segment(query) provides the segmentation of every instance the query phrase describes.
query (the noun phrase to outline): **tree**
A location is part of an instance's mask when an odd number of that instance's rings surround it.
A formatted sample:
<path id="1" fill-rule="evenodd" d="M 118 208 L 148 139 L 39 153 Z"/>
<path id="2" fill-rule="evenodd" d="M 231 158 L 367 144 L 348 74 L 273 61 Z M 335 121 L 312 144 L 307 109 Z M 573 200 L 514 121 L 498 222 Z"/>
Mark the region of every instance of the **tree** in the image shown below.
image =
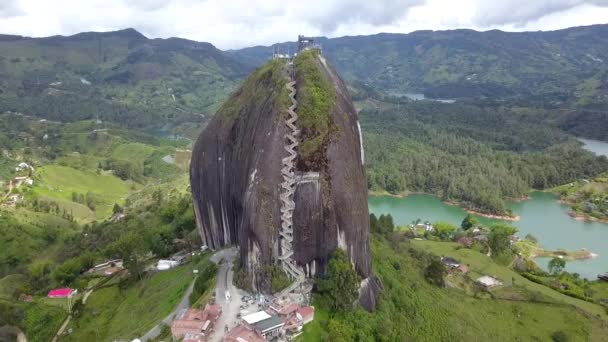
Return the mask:
<path id="1" fill-rule="evenodd" d="M 525 240 L 527 240 L 534 243 L 538 243 L 538 239 L 533 235 L 532 234 L 528 234 L 525 236 Z"/>
<path id="2" fill-rule="evenodd" d="M 123 263 L 131 275 L 141 279 L 143 270 L 143 265 L 140 259 L 146 248 L 144 243 L 145 239 L 143 239 L 138 234 L 131 232 L 124 235 L 108 247 L 107 253 L 111 256 L 118 256 L 123 259 Z"/>
<path id="3" fill-rule="evenodd" d="M 378 220 L 375 214 L 371 213 L 373 214 L 370 214 L 370 231 L 373 232 L 380 232 L 379 226 L 378 224 Z"/>
<path id="4" fill-rule="evenodd" d="M 493 255 L 496 256 L 504 253 L 510 251 L 511 241 L 511 236 L 517 232 L 517 229 L 514 227 L 503 223 L 499 223 L 492 226 L 490 234 L 488 236 L 488 243 Z"/>
<path id="5" fill-rule="evenodd" d="M 355 340 L 354 331 L 353 327 L 347 325 L 347 324 L 344 320 L 331 319 L 328 323 L 327 327 L 328 337 L 328 341 L 346 342 Z"/>
<path id="6" fill-rule="evenodd" d="M 440 221 L 435 223 L 434 222 L 433 228 L 434 226 L 435 232 L 434 234 L 443 240 L 449 240 L 452 236 L 455 231 L 456 231 L 456 227 L 449 223 Z"/>
<path id="7" fill-rule="evenodd" d="M 358 296 L 358 290 L 359 282 L 358 277 L 350 262 L 349 258 L 345 251 L 338 248 L 333 252 L 327 267 L 326 273 L 323 277 L 317 278 L 316 285 L 320 294 L 325 297 L 330 308 L 339 312 L 345 312 L 352 308 Z"/>
<path id="8" fill-rule="evenodd" d="M 442 287 L 445 285 L 444 278 L 447 273 L 445 265 L 437 258 L 433 258 L 429 264 L 426 268 L 425 273 L 425 277 L 428 282 L 434 285 Z"/>
<path id="9" fill-rule="evenodd" d="M 560 274 L 564 269 L 566 265 L 566 264 L 565 260 L 561 258 L 556 257 L 549 261 L 548 266 L 550 273 L 554 274 L 555 275 Z"/>
<path id="10" fill-rule="evenodd" d="M 119 213 L 122 213 L 123 212 L 123 208 L 117 203 L 115 203 L 113 207 L 113 214 L 115 215 Z"/>
<path id="11" fill-rule="evenodd" d="M 478 220 L 471 214 L 467 214 L 467 215 L 463 220 L 461 224 L 461 228 L 464 230 L 467 230 L 473 227 L 478 224 Z"/>

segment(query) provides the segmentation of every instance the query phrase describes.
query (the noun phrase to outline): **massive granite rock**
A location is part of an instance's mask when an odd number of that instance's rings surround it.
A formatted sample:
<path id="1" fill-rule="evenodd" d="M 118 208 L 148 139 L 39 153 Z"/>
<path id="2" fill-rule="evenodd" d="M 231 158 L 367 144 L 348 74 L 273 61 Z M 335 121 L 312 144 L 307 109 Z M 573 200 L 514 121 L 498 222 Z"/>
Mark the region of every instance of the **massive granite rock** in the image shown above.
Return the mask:
<path id="1" fill-rule="evenodd" d="M 277 264 L 279 252 L 280 207 L 281 161 L 288 154 L 284 149 L 286 129 L 284 121 L 290 100 L 286 85 L 288 69 L 286 61 L 273 61 L 255 71 L 221 108 L 194 145 L 191 166 L 191 185 L 198 227 L 204 240 L 210 248 L 214 249 L 233 244 L 240 246 L 240 263 L 252 278 L 253 287 L 263 292 L 270 292 L 270 281 L 259 271 L 266 265 Z M 378 287 L 371 269 L 367 191 L 361 135 L 356 113 L 346 87 L 333 68 L 328 66 L 322 56 L 312 52 L 307 52 L 298 57 L 294 63 L 299 119 L 296 123 L 302 130 L 300 150 L 296 168 L 297 182 L 294 198 L 295 206 L 293 220 L 295 261 L 309 277 L 324 272 L 330 253 L 338 247 L 346 251 L 362 280 L 361 301 L 367 309 L 374 309 Z"/>

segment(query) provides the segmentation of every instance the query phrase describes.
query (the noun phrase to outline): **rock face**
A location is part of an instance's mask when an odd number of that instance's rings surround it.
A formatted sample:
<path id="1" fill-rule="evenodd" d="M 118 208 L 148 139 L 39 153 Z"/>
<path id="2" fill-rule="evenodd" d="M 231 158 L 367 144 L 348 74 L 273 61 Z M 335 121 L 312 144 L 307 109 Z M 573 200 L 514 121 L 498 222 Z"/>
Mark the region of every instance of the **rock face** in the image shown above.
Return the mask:
<path id="1" fill-rule="evenodd" d="M 255 71 L 223 106 L 199 137 L 194 147 L 190 170 L 195 212 L 200 233 L 210 248 L 214 249 L 233 244 L 240 246 L 240 263 L 251 277 L 253 285 L 259 291 L 270 292 L 270 280 L 259 270 L 268 265 L 279 265 L 278 257 L 282 254 L 279 233 L 281 222 L 281 160 L 285 157 L 286 111 L 290 103 L 287 87 L 289 68 L 286 61 L 273 61 Z M 364 174 L 362 142 L 355 109 L 344 84 L 333 68 L 329 67 L 323 58 L 312 52 L 298 56 L 295 62 L 296 98 L 299 102 L 297 109 L 302 142 L 295 170 L 296 179 L 293 216 L 293 248 L 295 261 L 308 277 L 323 273 L 331 252 L 338 247 L 346 250 L 356 270 L 362 279 L 361 302 L 368 309 L 374 309 L 378 286 L 372 274 L 369 241 L 369 222 L 366 179 Z M 330 87 L 313 89 L 319 80 Z M 321 98 L 310 96 L 325 91 Z"/>

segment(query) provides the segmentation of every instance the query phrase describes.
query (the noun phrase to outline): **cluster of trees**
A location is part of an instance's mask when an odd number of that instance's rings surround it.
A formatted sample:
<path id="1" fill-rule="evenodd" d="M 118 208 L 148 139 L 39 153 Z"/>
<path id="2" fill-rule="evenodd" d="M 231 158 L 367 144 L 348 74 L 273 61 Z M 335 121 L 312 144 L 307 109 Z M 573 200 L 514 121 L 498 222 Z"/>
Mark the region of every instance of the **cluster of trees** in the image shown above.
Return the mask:
<path id="1" fill-rule="evenodd" d="M 359 281 L 357 273 L 353 268 L 349 258 L 344 250 L 339 248 L 333 251 L 324 276 L 316 278 L 315 285 L 319 298 L 317 302 L 322 303 L 334 312 L 346 312 L 352 309 L 358 297 L 358 291 Z"/>
<path id="2" fill-rule="evenodd" d="M 378 219 L 375 214 L 371 213 L 370 216 L 370 231 L 373 233 L 377 233 L 387 235 L 395 230 L 395 226 L 392 215 L 388 214 L 381 214 Z"/>
<path id="3" fill-rule="evenodd" d="M 209 288 L 213 286 L 213 281 L 218 269 L 215 263 L 212 262 L 207 259 L 203 260 L 204 261 L 199 262 L 195 269 L 198 269 L 198 274 L 194 284 L 193 290 L 189 297 L 189 301 L 191 305 L 195 303 Z"/>
<path id="4" fill-rule="evenodd" d="M 524 198 L 530 189 L 543 189 L 571 182 L 580 178 L 592 177 L 608 169 L 608 159 L 596 156 L 580 147 L 578 143 L 548 125 L 520 122 L 517 114 L 506 110 L 495 111 L 470 105 L 449 105 L 430 103 L 408 104 L 383 110 L 363 110 L 360 115 L 365 135 L 368 186 L 370 190 L 384 190 L 394 194 L 406 191 L 421 191 L 440 195 L 444 200 L 460 202 L 468 207 L 487 213 L 504 215 L 509 213 L 504 200 Z"/>
<path id="5" fill-rule="evenodd" d="M 55 201 L 49 200 L 43 200 L 36 198 L 34 198 L 31 203 L 31 207 L 33 211 L 40 212 L 50 213 L 52 214 L 59 215 L 63 218 L 70 221 L 74 221 L 73 212 L 68 212 L 64 209 L 62 209 L 60 205 Z"/>
<path id="6" fill-rule="evenodd" d="M 90 209 L 94 211 L 95 211 L 98 201 L 96 198 L 95 194 L 89 191 L 85 194 L 80 193 L 72 192 L 71 197 L 72 201 L 76 203 L 79 203 L 85 205 Z"/>
<path id="7" fill-rule="evenodd" d="M 83 286 L 78 280 L 82 273 L 101 260 L 121 258 L 129 272 L 135 278 L 142 278 L 144 269 L 144 262 L 151 254 L 160 257 L 166 257 L 183 248 L 193 249 L 200 244 L 200 238 L 196 229 L 195 220 L 191 202 L 188 196 L 164 198 L 159 190 L 146 208 L 130 208 L 128 216 L 116 222 L 91 223 L 84 226 L 81 232 L 66 228 L 62 229 L 50 226 L 40 227 L 20 223 L 8 215 L 2 215 L 0 227 L 0 278 L 8 274 L 20 273 L 27 276 L 33 292 L 44 291 L 51 287 L 68 285 L 78 287 Z M 34 261 L 37 254 L 42 252 L 51 244 L 57 252 L 54 260 Z M 123 208 L 116 204 L 114 212 L 122 212 Z"/>

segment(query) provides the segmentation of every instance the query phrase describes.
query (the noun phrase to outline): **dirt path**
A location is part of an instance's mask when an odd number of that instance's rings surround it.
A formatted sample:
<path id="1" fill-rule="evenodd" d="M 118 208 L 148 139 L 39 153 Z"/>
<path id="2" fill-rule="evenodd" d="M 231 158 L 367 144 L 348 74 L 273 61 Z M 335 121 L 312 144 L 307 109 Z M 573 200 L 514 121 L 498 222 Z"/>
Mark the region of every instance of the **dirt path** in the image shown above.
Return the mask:
<path id="1" fill-rule="evenodd" d="M 54 337 L 53 336 L 52 342 L 56 342 L 57 341 L 59 336 L 61 336 L 71 320 L 71 315 L 68 315 L 68 316 L 58 331 Z"/>

